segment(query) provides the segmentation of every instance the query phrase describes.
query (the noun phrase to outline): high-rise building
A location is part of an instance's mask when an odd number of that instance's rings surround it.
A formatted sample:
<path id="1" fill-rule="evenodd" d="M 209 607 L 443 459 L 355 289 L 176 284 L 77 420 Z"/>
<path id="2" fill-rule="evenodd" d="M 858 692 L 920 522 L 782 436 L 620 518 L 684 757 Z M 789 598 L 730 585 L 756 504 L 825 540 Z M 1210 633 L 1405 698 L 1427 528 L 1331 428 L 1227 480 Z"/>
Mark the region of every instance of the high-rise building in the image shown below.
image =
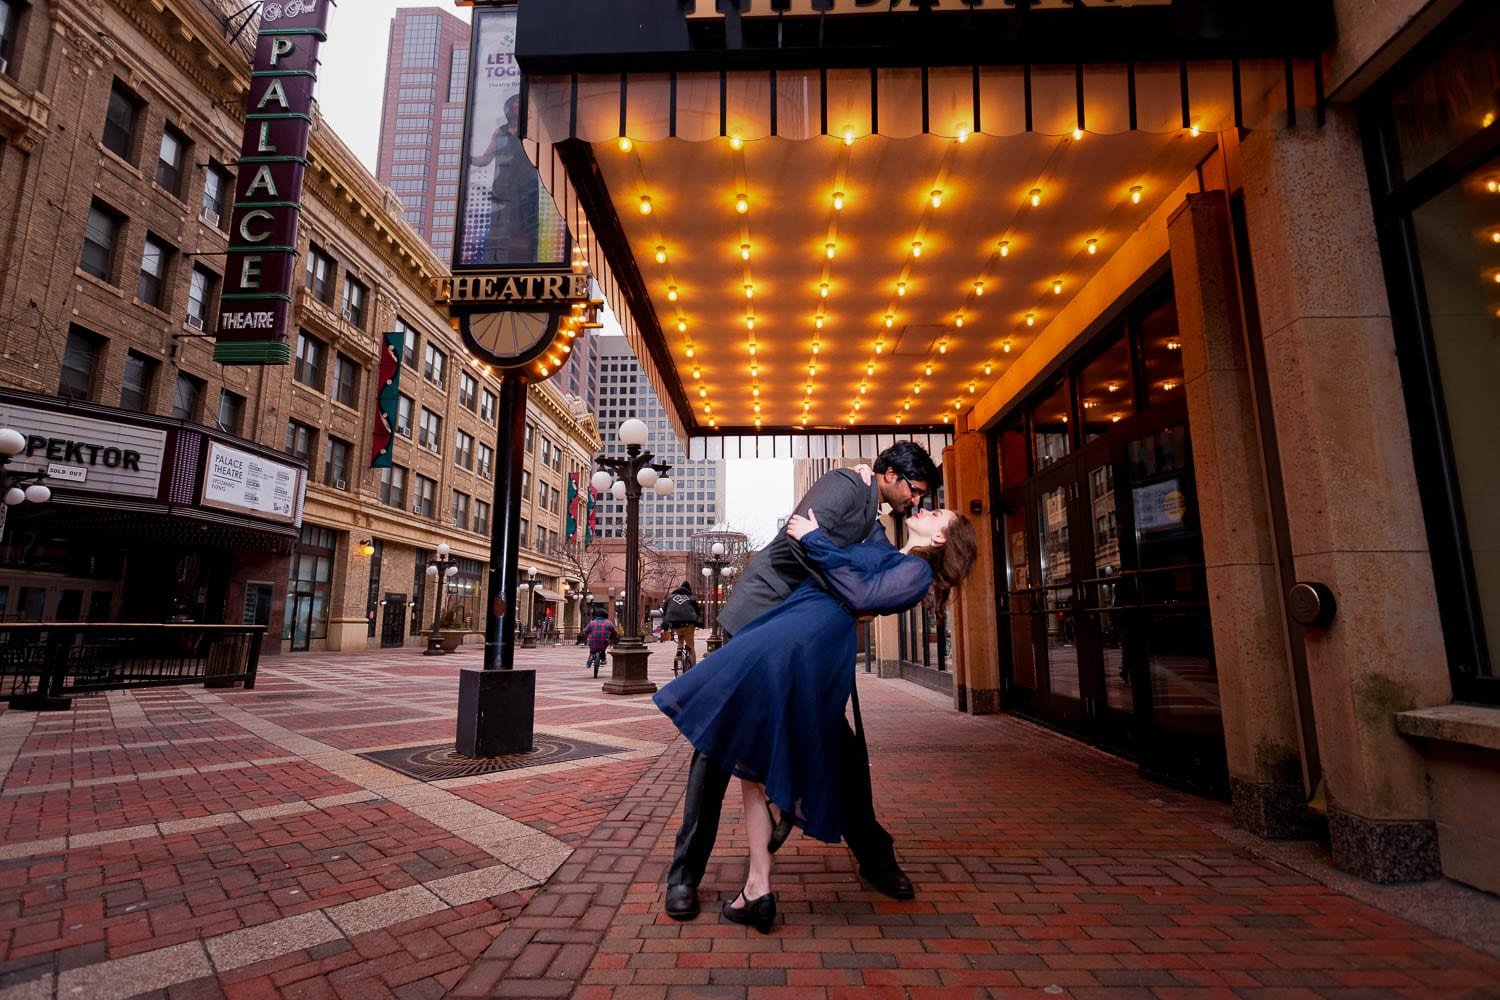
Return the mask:
<path id="1" fill-rule="evenodd" d="M 640 527 L 642 543 L 664 551 L 688 550 L 690 538 L 724 520 L 724 480 L 722 460 L 688 460 L 684 442 L 679 438 L 624 336 L 603 336 L 595 339 L 592 346 L 597 366 L 594 407 L 605 454 L 624 456 L 626 447 L 618 441 L 619 424 L 632 416 L 643 420 L 648 428 L 647 450 L 652 451 L 656 461 L 669 463 L 676 490 L 668 497 L 645 495 L 640 504 Z M 596 509 L 599 535 L 623 537 L 625 530 L 625 502 L 606 496 Z"/>
<path id="2" fill-rule="evenodd" d="M 376 177 L 401 197 L 407 220 L 447 264 L 451 259 L 455 228 L 469 53 L 470 26 L 440 7 L 398 9 L 391 23 Z"/>

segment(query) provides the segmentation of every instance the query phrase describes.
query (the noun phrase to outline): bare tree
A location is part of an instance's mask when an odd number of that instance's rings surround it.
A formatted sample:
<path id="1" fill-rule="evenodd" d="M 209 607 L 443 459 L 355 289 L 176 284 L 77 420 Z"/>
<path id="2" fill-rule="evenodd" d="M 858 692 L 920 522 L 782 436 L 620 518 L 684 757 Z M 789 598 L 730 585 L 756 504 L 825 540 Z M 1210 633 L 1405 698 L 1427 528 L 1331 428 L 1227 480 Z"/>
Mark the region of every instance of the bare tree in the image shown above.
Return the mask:
<path id="1" fill-rule="evenodd" d="M 585 547 L 580 538 L 562 545 L 558 549 L 559 557 L 579 580 L 579 589 L 585 592 L 593 592 L 593 581 L 597 578 L 602 582 L 604 575 L 601 571 L 606 560 L 606 554 L 602 546 Z"/>

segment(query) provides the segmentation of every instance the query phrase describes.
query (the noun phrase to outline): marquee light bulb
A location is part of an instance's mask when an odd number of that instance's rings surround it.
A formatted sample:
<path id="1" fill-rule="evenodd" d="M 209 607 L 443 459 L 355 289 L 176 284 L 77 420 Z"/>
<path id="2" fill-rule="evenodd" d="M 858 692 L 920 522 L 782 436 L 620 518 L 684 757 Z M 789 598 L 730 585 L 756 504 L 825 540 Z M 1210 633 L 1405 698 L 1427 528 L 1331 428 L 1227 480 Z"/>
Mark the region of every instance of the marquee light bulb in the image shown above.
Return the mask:
<path id="1" fill-rule="evenodd" d="M 701 378 L 701 368 L 697 366 L 694 366 L 692 376 L 696 380 Z"/>
<path id="2" fill-rule="evenodd" d="M 1028 327 L 1034 327 L 1035 321 L 1035 313 L 1028 313 L 1025 317 L 1025 322 Z"/>
<path id="3" fill-rule="evenodd" d="M 941 206 L 942 198 L 942 192 L 939 190 L 933 190 L 930 196 L 932 207 L 936 208 Z"/>
<path id="4" fill-rule="evenodd" d="M 803 426 L 807 425 L 809 421 L 809 417 L 804 414 L 801 418 L 801 422 Z"/>
<path id="5" fill-rule="evenodd" d="M 676 302 L 679 297 L 677 286 L 673 285 L 669 285 L 667 292 L 667 300 L 670 302 Z"/>
<path id="6" fill-rule="evenodd" d="M 756 356 L 757 352 L 757 345 L 752 341 L 748 346 L 748 352 L 752 357 Z M 752 318 L 751 318 L 753 323 L 753 316 Z"/>
<path id="7" fill-rule="evenodd" d="M 735 206 L 737 213 L 744 214 L 748 211 L 748 200 L 746 195 L 742 193 L 737 195 Z"/>
<path id="8" fill-rule="evenodd" d="M 887 314 L 885 317 L 884 321 L 886 328 L 893 328 L 894 319 L 893 315 Z"/>
<path id="9" fill-rule="evenodd" d="M 751 252 L 751 247 L 749 243 L 741 245 L 740 254 L 743 260 L 747 261 L 750 260 Z"/>
<path id="10" fill-rule="evenodd" d="M 805 384 L 805 393 L 809 398 L 813 393 L 814 385 L 810 382 Z M 805 406 L 809 404 L 804 403 Z"/>
<path id="11" fill-rule="evenodd" d="M 853 401 L 853 409 L 856 413 L 860 410 L 861 406 L 861 402 L 858 400 Z"/>
<path id="12" fill-rule="evenodd" d="M 745 297 L 748 299 L 753 298 L 754 292 L 753 285 L 749 284 L 744 285 Z"/>
<path id="13" fill-rule="evenodd" d="M 903 402 L 903 410 L 908 411 L 911 409 L 911 404 L 909 400 Z"/>
<path id="14" fill-rule="evenodd" d="M 1074 141 L 1081 141 L 1085 133 L 1081 128 L 1075 128 L 1072 133 L 1072 137 Z"/>
<path id="15" fill-rule="evenodd" d="M 971 395 L 976 393 L 976 386 L 975 382 L 971 381 L 968 388 Z"/>
<path id="16" fill-rule="evenodd" d="M 829 293 L 829 285 L 826 283 L 821 283 L 819 287 L 819 293 L 821 298 L 827 298 Z"/>
<path id="17" fill-rule="evenodd" d="M 707 394 L 707 390 L 705 386 L 700 386 L 699 390 L 699 394 L 700 398 L 706 398 Z"/>
<path id="18" fill-rule="evenodd" d="M 1030 202 L 1033 207 L 1039 207 L 1042 196 L 1042 190 L 1038 188 L 1030 191 L 1029 196 Z"/>
<path id="19" fill-rule="evenodd" d="M 659 264 L 665 264 L 667 259 L 666 247 L 659 245 L 656 249 L 655 256 L 656 262 Z"/>
<path id="20" fill-rule="evenodd" d="M 731 136 L 729 142 L 731 149 L 738 151 L 742 148 L 743 142 L 741 138 L 737 136 Z"/>
<path id="21" fill-rule="evenodd" d="M 921 388 L 921 384 L 922 383 L 918 382 L 913 384 L 913 395 L 920 394 Z"/>
<path id="22" fill-rule="evenodd" d="M 954 323 L 956 328 L 962 328 L 964 325 L 964 316 L 961 314 L 956 314 Z"/>
<path id="23" fill-rule="evenodd" d="M 958 142 L 962 144 L 966 142 L 970 134 L 970 132 L 965 128 L 959 129 L 956 137 Z"/>
<path id="24" fill-rule="evenodd" d="M 629 137 L 621 135 L 618 140 L 618 147 L 621 152 L 629 152 L 633 148 L 633 144 Z"/>
<path id="25" fill-rule="evenodd" d="M 694 346 L 690 344 L 686 346 L 685 351 L 686 357 L 690 359 L 694 357 L 695 351 Z"/>
<path id="26" fill-rule="evenodd" d="M 752 363 L 749 366 L 749 371 L 752 377 L 758 376 L 758 364 Z M 755 393 L 758 395 L 758 388 Z"/>
<path id="27" fill-rule="evenodd" d="M 906 282 L 902 281 L 897 283 L 896 290 L 898 297 L 904 297 L 906 293 Z"/>
<path id="28" fill-rule="evenodd" d="M 830 242 L 825 245 L 825 254 L 828 259 L 834 259 L 836 252 L 836 244 Z"/>
<path id="29" fill-rule="evenodd" d="M 1061 295 L 1063 290 L 1063 283 L 1061 279 L 1055 279 L 1052 285 L 1053 294 Z"/>
<path id="30" fill-rule="evenodd" d="M 845 197 L 843 192 L 835 192 L 833 196 L 833 208 L 837 211 L 841 211 L 844 207 Z"/>
<path id="31" fill-rule="evenodd" d="M 866 370 L 867 376 L 873 376 L 875 372 L 875 367 L 872 361 L 871 363 L 867 363 Z"/>
<path id="32" fill-rule="evenodd" d="M 1008 337 L 1002 344 L 1002 351 L 1007 354 L 1011 353 L 1012 347 L 1012 340 Z"/>
<path id="33" fill-rule="evenodd" d="M 939 342 L 939 354 L 946 354 L 948 347 L 948 341 L 945 339 Z"/>
<path id="34" fill-rule="evenodd" d="M 922 244 L 919 240 L 912 243 L 912 257 L 920 257 L 922 250 Z"/>
<path id="35" fill-rule="evenodd" d="M 933 372 L 933 365 L 929 362 L 924 365 L 924 374 L 930 377 Z"/>
<path id="36" fill-rule="evenodd" d="M 1010 249 L 1009 241 L 1001 241 L 998 245 L 999 253 L 1002 258 L 1008 257 Z"/>
<path id="37" fill-rule="evenodd" d="M 1133 186 L 1130 190 L 1130 199 L 1133 204 L 1140 204 L 1142 200 L 1143 190 L 1141 186 Z"/>
<path id="38" fill-rule="evenodd" d="M 747 316 L 745 321 L 747 329 L 753 331 L 755 328 L 755 316 Z M 754 352 L 752 344 L 752 355 Z"/>
<path id="39" fill-rule="evenodd" d="M 817 367 L 815 363 L 810 363 L 807 368 L 808 374 L 811 377 L 816 375 Z"/>
<path id="40" fill-rule="evenodd" d="M 1086 241 L 1086 248 L 1089 255 L 1094 255 L 1097 253 L 1098 245 L 1098 240 L 1095 238 L 1091 238 Z"/>
<path id="41" fill-rule="evenodd" d="M 652 211 L 652 201 L 650 196 L 641 196 L 639 208 L 640 213 L 644 215 L 649 215 Z"/>
<path id="42" fill-rule="evenodd" d="M 824 317 L 820 315 L 815 318 L 815 329 L 819 330 L 823 329 L 824 323 Z"/>
<path id="43" fill-rule="evenodd" d="M 686 333 L 687 329 L 687 322 L 683 319 L 679 319 L 677 323 L 677 328 L 680 333 Z"/>
<path id="44" fill-rule="evenodd" d="M 763 408 L 759 402 L 755 402 L 753 405 L 753 409 L 755 413 L 759 414 Z"/>
<path id="45" fill-rule="evenodd" d="M 1190 128 L 1190 133 L 1193 138 L 1199 137 L 1201 133 L 1200 127 L 1195 123 Z"/>
<path id="46" fill-rule="evenodd" d="M 986 362 L 985 366 L 983 371 L 985 376 L 989 376 L 992 374 L 993 366 L 991 362 Z"/>
<path id="47" fill-rule="evenodd" d="M 984 290 L 984 283 L 983 280 L 974 282 L 975 297 L 982 297 Z"/>
<path id="48" fill-rule="evenodd" d="M 854 134 L 851 130 L 844 133 L 844 144 L 847 146 L 852 146 L 854 139 Z"/>
<path id="49" fill-rule="evenodd" d="M 955 401 L 954 406 L 954 411 L 960 411 L 962 408 L 962 400 L 960 399 Z"/>
<path id="50" fill-rule="evenodd" d="M 867 384 L 862 382 L 859 387 L 859 392 L 861 396 L 867 395 Z"/>
<path id="51" fill-rule="evenodd" d="M 818 355 L 820 351 L 820 343 L 814 341 L 811 347 L 811 351 L 814 356 Z"/>
<path id="52" fill-rule="evenodd" d="M 711 404 L 707 403 L 703 403 L 703 411 L 706 413 L 711 413 L 712 409 Z"/>
<path id="53" fill-rule="evenodd" d="M 878 355 L 882 353 L 883 349 L 883 340 L 877 339 L 874 346 L 875 352 Z"/>

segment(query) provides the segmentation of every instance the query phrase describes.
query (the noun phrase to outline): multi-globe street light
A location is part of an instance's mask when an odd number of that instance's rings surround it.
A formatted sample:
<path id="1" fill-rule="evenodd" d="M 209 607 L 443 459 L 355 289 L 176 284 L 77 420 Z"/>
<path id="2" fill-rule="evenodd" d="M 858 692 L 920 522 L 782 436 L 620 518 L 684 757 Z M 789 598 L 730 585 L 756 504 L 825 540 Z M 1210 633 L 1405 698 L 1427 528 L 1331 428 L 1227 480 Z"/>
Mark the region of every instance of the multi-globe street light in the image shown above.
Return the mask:
<path id="1" fill-rule="evenodd" d="M 26 448 L 26 437 L 20 432 L 8 427 L 0 429 L 0 501 L 4 502 L 0 509 L 0 536 L 3 536 L 6 514 L 10 508 L 26 502 L 39 504 L 46 502 L 51 498 L 51 489 L 40 481 L 46 477 L 44 472 L 13 472 L 7 468 L 9 462 Z"/>
<path id="2" fill-rule="evenodd" d="M 443 588 L 449 579 L 458 574 L 458 567 L 450 562 L 450 546 L 444 541 L 437 546 L 435 557 L 428 562 L 426 572 L 433 594 L 433 616 L 431 629 L 424 655 L 444 655 L 446 652 L 439 629 L 439 618 L 441 610 Z"/>
<path id="3" fill-rule="evenodd" d="M 595 460 L 599 468 L 590 480 L 596 491 L 609 490 L 613 496 L 626 501 L 625 590 L 622 636 L 612 652 L 611 677 L 602 685 L 605 693 L 632 694 L 655 692 L 656 686 L 646 678 L 647 660 L 650 654 L 640 635 L 639 580 L 639 503 L 644 490 L 651 490 L 663 497 L 671 494 L 676 486 L 667 475 L 671 467 L 668 463 L 652 463 L 653 453 L 642 450 L 648 438 L 647 424 L 634 416 L 622 422 L 617 432 L 620 442 L 626 446 L 626 458 L 617 458 L 601 455 Z"/>
<path id="4" fill-rule="evenodd" d="M 726 580 L 734 575 L 736 570 L 727 554 L 725 544 L 716 541 L 711 546 L 709 556 L 703 560 L 702 575 L 710 581 L 709 604 L 713 610 L 712 630 L 707 641 L 707 652 L 712 652 L 720 647 L 724 641 L 719 624 L 719 611 L 722 607 L 721 578 Z"/>

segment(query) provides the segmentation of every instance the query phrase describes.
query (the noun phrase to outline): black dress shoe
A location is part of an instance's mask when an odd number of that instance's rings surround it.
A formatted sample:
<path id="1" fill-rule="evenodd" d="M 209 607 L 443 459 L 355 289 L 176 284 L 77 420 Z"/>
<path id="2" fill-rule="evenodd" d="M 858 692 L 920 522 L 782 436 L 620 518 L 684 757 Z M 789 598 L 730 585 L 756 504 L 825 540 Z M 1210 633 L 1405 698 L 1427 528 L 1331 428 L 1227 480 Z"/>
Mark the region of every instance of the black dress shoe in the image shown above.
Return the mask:
<path id="1" fill-rule="evenodd" d="M 665 910 L 668 916 L 675 920 L 684 921 L 693 919 L 699 914 L 700 910 L 696 887 L 685 885 L 669 885 L 666 892 Z"/>
<path id="2" fill-rule="evenodd" d="M 782 810 L 780 819 L 776 820 L 772 813 L 773 825 L 767 846 L 769 853 L 774 854 L 781 848 L 794 828 L 793 816 L 789 813 Z M 770 806 L 768 802 L 767 809 L 770 815 Z"/>
<path id="3" fill-rule="evenodd" d="M 768 893 L 753 900 L 747 900 L 743 906 L 733 906 L 735 900 L 746 900 L 742 891 L 732 900 L 725 903 L 722 910 L 724 917 L 735 923 L 752 927 L 763 934 L 768 934 L 774 925 L 776 910 L 775 893 Z"/>
<path id="4" fill-rule="evenodd" d="M 859 869 L 859 875 L 874 886 L 881 893 L 891 898 L 899 900 L 911 900 L 915 898 L 915 890 L 914 885 L 894 861 L 887 866 L 876 867 L 861 865 Z"/>

